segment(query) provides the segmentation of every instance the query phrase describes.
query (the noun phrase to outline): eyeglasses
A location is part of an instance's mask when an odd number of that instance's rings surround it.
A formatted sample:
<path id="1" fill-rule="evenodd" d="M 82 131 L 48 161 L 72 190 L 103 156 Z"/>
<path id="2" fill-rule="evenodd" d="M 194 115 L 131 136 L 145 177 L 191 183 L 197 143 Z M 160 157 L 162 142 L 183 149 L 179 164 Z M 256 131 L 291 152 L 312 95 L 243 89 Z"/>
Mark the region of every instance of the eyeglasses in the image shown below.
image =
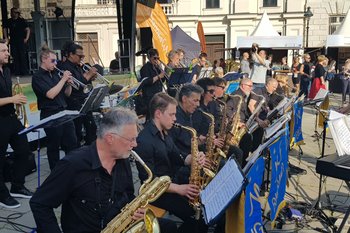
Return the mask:
<path id="1" fill-rule="evenodd" d="M 81 58 L 86 56 L 83 54 L 74 54 L 76 55 L 80 57 Z"/>
<path id="2" fill-rule="evenodd" d="M 208 93 L 213 94 L 214 94 L 215 90 L 211 89 L 212 90 L 207 90 Z"/>
<path id="3" fill-rule="evenodd" d="M 57 64 L 57 59 L 51 59 L 51 63 Z"/>
<path id="4" fill-rule="evenodd" d="M 218 86 L 216 87 L 219 87 L 223 89 L 224 91 L 225 87 L 225 86 L 216 85 Z"/>
<path id="5" fill-rule="evenodd" d="M 253 85 L 246 84 L 242 84 L 245 85 L 249 87 L 253 87 Z"/>
<path id="6" fill-rule="evenodd" d="M 154 57 L 151 59 L 155 60 L 159 60 L 161 58 L 157 57 Z"/>
<path id="7" fill-rule="evenodd" d="M 136 141 L 137 138 L 136 137 L 132 138 L 128 138 L 121 135 L 120 134 L 111 132 L 111 134 L 116 135 L 130 142 L 131 143 L 137 142 Z"/>

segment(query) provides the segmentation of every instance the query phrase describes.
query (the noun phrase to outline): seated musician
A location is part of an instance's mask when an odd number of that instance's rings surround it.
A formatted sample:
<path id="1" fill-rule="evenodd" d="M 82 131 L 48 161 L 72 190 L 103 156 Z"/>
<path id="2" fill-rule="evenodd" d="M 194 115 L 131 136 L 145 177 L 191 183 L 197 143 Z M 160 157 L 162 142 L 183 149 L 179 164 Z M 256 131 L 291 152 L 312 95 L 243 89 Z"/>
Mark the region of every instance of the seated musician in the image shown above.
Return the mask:
<path id="1" fill-rule="evenodd" d="M 79 81 L 84 84 L 91 84 L 92 80 L 96 77 L 97 69 L 93 67 L 87 72 L 83 72 L 81 65 L 85 56 L 84 54 L 83 47 L 77 44 L 72 41 L 68 41 L 64 46 L 64 50 L 67 57 L 66 61 L 62 62 L 59 68 L 64 71 L 66 70 L 70 71 L 73 77 Z M 77 118 L 72 122 L 74 122 L 77 139 L 77 146 L 80 147 L 83 140 L 86 145 L 90 145 L 96 138 L 96 131 L 97 127 L 96 125 L 91 111 L 86 114 Z M 73 88 L 71 94 L 67 100 L 67 109 L 72 110 L 80 110 L 88 95 L 89 94 L 84 92 L 84 87 L 81 86 L 77 89 Z M 86 133 L 85 137 L 83 137 L 83 126 Z"/>
<path id="2" fill-rule="evenodd" d="M 250 112 L 248 106 L 249 101 L 251 96 L 251 92 L 253 87 L 253 82 L 248 78 L 243 78 L 240 82 L 239 87 L 236 91 L 231 94 L 227 101 L 227 118 L 229 122 L 228 124 L 232 123 L 233 118 L 234 118 L 239 106 L 241 100 L 242 101 L 240 106 L 239 115 L 240 123 L 239 128 L 244 127 L 246 122 L 250 116 Z M 239 143 L 239 148 L 243 151 L 242 167 L 244 167 L 246 163 L 246 159 L 249 155 L 250 150 L 251 152 L 252 141 L 252 137 L 250 134 L 246 133 L 241 139 Z"/>
<path id="3" fill-rule="evenodd" d="M 72 74 L 68 71 L 65 71 L 61 78 L 55 70 L 57 59 L 55 51 L 51 50 L 47 47 L 43 47 L 40 56 L 41 64 L 38 71 L 32 76 L 32 88 L 37 98 L 38 108 L 40 111 L 40 119 L 43 119 L 55 114 L 66 109 L 67 105 L 65 97 L 71 94 L 72 90 L 72 86 L 67 84 L 71 83 Z M 61 144 L 66 153 L 77 147 L 77 140 L 73 121 L 68 122 L 58 126 L 44 129 L 47 139 L 47 154 L 51 171 L 59 160 L 59 151 Z"/>
<path id="4" fill-rule="evenodd" d="M 180 64 L 180 60 L 178 52 L 174 50 L 171 50 L 168 54 L 168 62 L 167 66 L 170 68 L 177 68 L 181 67 Z"/>
<path id="5" fill-rule="evenodd" d="M 168 130 L 172 128 L 176 118 L 176 113 L 177 101 L 165 93 L 157 93 L 152 99 L 150 103 L 150 115 L 151 119 L 146 124 L 145 128 L 141 131 L 137 141 L 137 146 L 135 150 L 140 156 L 156 177 L 167 175 L 171 178 L 172 182 L 166 192 L 158 199 L 151 204 L 153 205 L 162 208 L 168 211 L 183 220 L 183 223 L 178 230 L 178 232 L 195 232 L 196 223 L 192 216 L 195 214 L 193 208 L 189 205 L 188 201 L 199 195 L 199 187 L 192 184 L 182 184 L 177 175 L 180 171 L 181 167 L 190 165 L 192 158 L 191 154 L 182 154 L 175 145 L 172 139 L 168 134 Z M 137 164 L 140 179 L 142 182 L 148 177 L 144 168 L 138 162 Z M 206 232 L 206 227 L 202 219 L 199 224 L 200 227 L 198 232 Z M 205 162 L 203 153 L 199 159 L 201 166 Z"/>
<path id="6" fill-rule="evenodd" d="M 272 106 L 274 106 L 271 99 L 272 94 L 277 90 L 278 84 L 277 80 L 273 78 L 268 78 L 264 87 L 257 88 L 253 91 L 250 99 L 248 105 L 249 110 L 253 113 L 258 104 L 261 100 L 263 98 L 265 99 L 265 103 L 263 105 L 261 110 L 256 119 L 256 121 L 258 121 L 260 128 L 256 130 L 253 134 L 253 147 L 252 149 L 253 151 L 261 144 L 263 136 L 264 131 L 263 128 L 265 128 L 270 124 L 270 120 L 267 117 L 269 111 L 273 110 Z"/>
<path id="7" fill-rule="evenodd" d="M 30 201 L 30 205 L 37 227 L 37 232 L 57 233 L 62 232 L 100 232 L 117 215 L 126 204 L 134 199 L 134 190 L 132 174 L 129 159 L 130 151 L 136 146 L 137 128 L 138 119 L 135 113 L 125 108 L 117 108 L 106 113 L 101 121 L 96 142 L 73 151 L 56 164 L 55 168 L 44 182 L 37 190 Z M 134 214 L 129 218 L 138 219 L 143 217 L 144 209 L 140 208 L 136 206 Z M 61 225 L 58 224 L 54 211 L 53 210 L 62 204 L 61 221 Z M 174 232 L 174 225 L 169 225 L 164 229 L 160 221 L 160 225 L 164 232 Z"/>
<path id="8" fill-rule="evenodd" d="M 142 84 L 142 101 L 138 104 L 141 106 L 135 106 L 140 110 L 137 114 L 145 114 L 148 120 L 149 118 L 149 113 L 148 108 L 150 101 L 155 94 L 159 92 L 165 91 L 163 82 L 165 82 L 165 72 L 161 68 L 159 58 L 160 60 L 159 54 L 157 50 L 152 48 L 148 50 L 147 54 L 148 62 L 141 68 L 140 72 Z"/>

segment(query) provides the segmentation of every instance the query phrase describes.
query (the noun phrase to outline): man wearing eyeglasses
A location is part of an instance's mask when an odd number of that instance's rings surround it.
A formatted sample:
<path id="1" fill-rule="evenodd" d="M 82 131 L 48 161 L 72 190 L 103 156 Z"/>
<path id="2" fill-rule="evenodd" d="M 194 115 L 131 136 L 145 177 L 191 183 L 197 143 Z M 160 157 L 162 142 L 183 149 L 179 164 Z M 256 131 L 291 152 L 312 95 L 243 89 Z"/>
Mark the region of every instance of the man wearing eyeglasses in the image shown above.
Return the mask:
<path id="1" fill-rule="evenodd" d="M 10 45 L 11 55 L 14 60 L 14 75 L 28 75 L 28 64 L 26 50 L 27 52 L 27 45 L 30 35 L 30 30 L 26 20 L 20 17 L 20 10 L 14 6 L 11 10 L 11 18 L 7 20 L 4 24 L 3 33 L 6 40 Z"/>
<path id="2" fill-rule="evenodd" d="M 43 119 L 67 109 L 66 97 L 70 95 L 72 91 L 72 86 L 67 84 L 72 84 L 72 77 L 70 71 L 65 71 L 60 78 L 55 68 L 57 64 L 56 53 L 48 48 L 43 47 L 40 56 L 41 63 L 38 71 L 32 76 L 32 87 L 37 99 L 38 108 L 40 111 L 40 119 Z M 74 122 L 70 121 L 61 125 L 44 129 L 47 137 L 47 153 L 50 169 L 53 169 L 60 158 L 59 152 L 61 144 L 66 153 L 67 153 L 76 147 L 77 143 L 75 132 Z"/>
<path id="3" fill-rule="evenodd" d="M 96 77 L 97 71 L 95 67 L 92 67 L 89 71 L 85 72 L 81 69 L 81 64 L 85 56 L 84 54 L 83 47 L 77 44 L 72 41 L 68 41 L 65 45 L 63 50 L 67 58 L 66 61 L 62 62 L 59 68 L 62 70 L 66 70 L 71 72 L 73 77 L 85 85 L 92 84 L 92 80 Z M 77 146 L 80 147 L 83 140 L 86 145 L 90 145 L 96 138 L 96 131 L 97 127 L 96 125 L 91 111 L 75 119 L 74 118 L 74 122 L 77 139 Z M 79 89 L 73 89 L 71 94 L 67 100 L 67 110 L 80 110 L 85 100 L 88 96 L 88 93 L 84 93 L 84 87 L 79 87 Z M 85 129 L 85 137 L 83 137 L 83 126 Z"/>
<path id="4" fill-rule="evenodd" d="M 302 64 L 300 68 L 301 79 L 300 86 L 300 91 L 299 95 L 300 97 L 303 93 L 307 99 L 309 91 L 309 86 L 311 82 L 312 78 L 311 75 L 311 71 L 313 64 L 311 61 L 311 56 L 307 53 L 303 55 L 304 61 Z"/>

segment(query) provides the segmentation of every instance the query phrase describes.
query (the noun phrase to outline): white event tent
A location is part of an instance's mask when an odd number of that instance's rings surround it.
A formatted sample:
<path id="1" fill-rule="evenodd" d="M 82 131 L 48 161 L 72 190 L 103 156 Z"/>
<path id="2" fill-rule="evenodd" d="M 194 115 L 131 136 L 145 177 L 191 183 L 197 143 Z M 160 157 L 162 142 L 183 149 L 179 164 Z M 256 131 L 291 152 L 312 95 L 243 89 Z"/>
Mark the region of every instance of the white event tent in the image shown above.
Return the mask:
<path id="1" fill-rule="evenodd" d="M 350 8 L 347 13 L 345 18 L 342 23 L 338 28 L 332 35 L 328 35 L 327 38 L 325 46 L 326 48 L 331 47 L 350 47 Z"/>
<path id="2" fill-rule="evenodd" d="M 252 45 L 252 43 L 257 43 L 261 48 L 284 49 L 302 49 L 302 36 L 280 36 L 278 32 L 274 29 L 272 24 L 266 12 L 265 11 L 259 23 L 255 29 L 250 36 L 241 36 L 237 37 L 237 46 L 236 44 L 237 49 L 242 48 L 250 48 Z"/>

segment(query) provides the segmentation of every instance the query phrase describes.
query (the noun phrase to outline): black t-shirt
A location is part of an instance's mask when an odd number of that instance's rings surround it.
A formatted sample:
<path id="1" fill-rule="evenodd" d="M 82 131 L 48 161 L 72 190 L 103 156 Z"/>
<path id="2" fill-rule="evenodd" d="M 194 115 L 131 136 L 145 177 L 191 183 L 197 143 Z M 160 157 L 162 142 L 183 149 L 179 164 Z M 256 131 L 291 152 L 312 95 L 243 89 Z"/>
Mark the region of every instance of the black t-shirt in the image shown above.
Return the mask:
<path id="1" fill-rule="evenodd" d="M 43 118 L 56 113 L 65 109 L 67 105 L 65 100 L 65 96 L 64 92 L 65 88 L 63 87 L 59 94 L 53 99 L 49 99 L 46 95 L 49 90 L 55 86 L 61 80 L 56 71 L 50 72 L 39 67 L 39 70 L 33 75 L 32 80 L 32 86 L 33 90 L 37 97 L 38 108 L 41 110 L 41 118 Z"/>
<path id="2" fill-rule="evenodd" d="M 0 98 L 12 97 L 12 82 L 10 74 L 10 69 L 7 67 L 3 67 L 3 72 L 0 71 Z M 8 116 L 15 113 L 14 106 L 15 105 L 11 103 L 6 105 L 0 106 L 0 116 L 4 116 L 2 117 Z"/>
<path id="3" fill-rule="evenodd" d="M 4 24 L 4 28 L 8 28 L 9 29 L 10 43 L 11 44 L 15 44 L 24 43 L 24 38 L 26 37 L 26 33 L 25 29 L 29 26 L 28 25 L 25 19 L 21 18 L 19 18 L 15 19 L 11 18 L 7 20 L 8 21 Z"/>
<path id="4" fill-rule="evenodd" d="M 154 66 L 152 63 L 148 62 L 140 69 L 141 80 L 145 80 L 142 82 L 142 95 L 145 100 L 145 104 L 146 104 L 148 108 L 148 105 L 152 97 L 157 93 L 162 92 L 163 88 L 163 84 L 162 83 L 159 79 L 155 82 L 153 84 L 153 77 L 154 77 L 160 74 L 161 72 L 159 68 Z M 166 80 L 165 79 L 164 77 L 162 81 Z M 146 80 L 143 79 L 147 78 Z"/>
<path id="5" fill-rule="evenodd" d="M 110 62 L 109 69 L 113 71 L 118 71 L 120 67 L 119 66 L 119 60 L 115 59 L 114 59 Z"/>
<path id="6" fill-rule="evenodd" d="M 325 72 L 325 71 L 324 67 L 320 64 L 317 64 L 315 68 L 315 78 L 319 78 L 324 76 Z"/>

